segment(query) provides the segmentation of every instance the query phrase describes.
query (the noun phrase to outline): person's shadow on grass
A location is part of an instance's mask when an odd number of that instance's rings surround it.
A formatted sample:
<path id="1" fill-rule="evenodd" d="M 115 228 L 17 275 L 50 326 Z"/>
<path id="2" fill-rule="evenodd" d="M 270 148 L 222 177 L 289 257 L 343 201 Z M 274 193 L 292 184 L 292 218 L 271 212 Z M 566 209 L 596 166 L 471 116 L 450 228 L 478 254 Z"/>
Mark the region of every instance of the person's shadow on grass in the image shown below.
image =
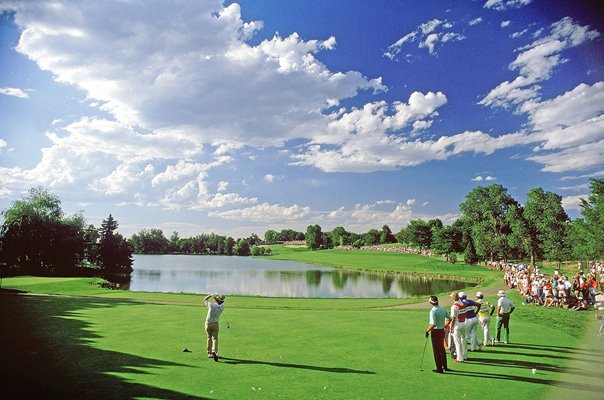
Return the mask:
<path id="1" fill-rule="evenodd" d="M 346 373 L 369 374 L 376 374 L 372 371 L 358 370 L 348 368 L 336 367 L 327 367 L 308 365 L 265 361 L 251 360 L 232 358 L 224 357 L 219 358 L 226 364 L 249 364 L 266 365 L 278 367 L 291 368 L 303 369 L 334 373 Z"/>

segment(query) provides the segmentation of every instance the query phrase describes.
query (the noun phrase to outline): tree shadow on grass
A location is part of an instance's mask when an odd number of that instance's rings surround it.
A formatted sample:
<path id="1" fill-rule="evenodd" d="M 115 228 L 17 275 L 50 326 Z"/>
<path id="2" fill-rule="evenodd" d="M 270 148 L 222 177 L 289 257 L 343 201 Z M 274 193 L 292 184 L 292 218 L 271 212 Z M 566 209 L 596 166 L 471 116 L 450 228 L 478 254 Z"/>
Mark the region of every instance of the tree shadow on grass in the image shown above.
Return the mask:
<path id="1" fill-rule="evenodd" d="M 79 310 L 100 307 L 115 307 L 123 303 L 98 300 L 6 295 L 4 289 L 0 294 L 0 398 L 93 399 L 132 399 L 137 398 L 186 399 L 206 399 L 200 397 L 130 381 L 115 375 L 122 373 L 150 374 L 144 370 L 157 369 L 158 375 L 163 368 L 176 366 L 191 367 L 186 365 L 100 349 L 92 344 L 98 336 L 89 324 L 73 317 Z"/>
<path id="2" fill-rule="evenodd" d="M 334 367 L 327 367 L 297 364 L 252 360 L 239 359 L 233 358 L 221 357 L 220 359 L 227 364 L 247 364 L 266 365 L 278 367 L 291 368 L 303 369 L 334 373 L 345 373 L 368 374 L 376 374 L 372 371 L 358 370 L 348 368 Z"/>

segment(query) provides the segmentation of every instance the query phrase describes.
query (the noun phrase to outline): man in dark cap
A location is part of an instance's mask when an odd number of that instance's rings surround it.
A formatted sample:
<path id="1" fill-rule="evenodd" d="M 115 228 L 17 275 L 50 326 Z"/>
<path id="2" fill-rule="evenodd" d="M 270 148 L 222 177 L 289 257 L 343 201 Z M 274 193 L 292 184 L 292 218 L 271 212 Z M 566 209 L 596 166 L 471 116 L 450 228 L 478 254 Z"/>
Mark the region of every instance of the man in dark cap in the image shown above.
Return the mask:
<path id="1" fill-rule="evenodd" d="M 432 306 L 429 315 L 429 325 L 425 334 L 427 339 L 431 332 L 431 337 L 434 357 L 436 368 L 432 372 L 441 373 L 448 370 L 446 356 L 446 351 L 444 346 L 445 334 L 445 326 L 446 320 L 450 320 L 448 313 L 443 308 L 439 306 L 438 298 L 435 296 L 431 296 L 429 302 Z"/>

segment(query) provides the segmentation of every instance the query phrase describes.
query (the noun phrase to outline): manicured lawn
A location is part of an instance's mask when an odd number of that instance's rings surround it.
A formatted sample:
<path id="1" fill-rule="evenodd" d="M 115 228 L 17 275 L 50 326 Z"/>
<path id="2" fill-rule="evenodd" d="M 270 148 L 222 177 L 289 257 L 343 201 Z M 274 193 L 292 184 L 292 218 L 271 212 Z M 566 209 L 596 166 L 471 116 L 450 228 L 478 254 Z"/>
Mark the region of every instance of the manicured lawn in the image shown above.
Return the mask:
<path id="1" fill-rule="evenodd" d="M 519 306 L 512 318 L 512 343 L 470 354 L 470 361 L 462 365 L 449 364 L 455 371 L 444 376 L 431 373 L 433 362 L 429 343 L 421 372 L 419 368 L 425 341 L 423 334 L 427 321 L 427 310 L 386 308 L 402 301 L 394 299 L 296 299 L 237 297 L 227 299 L 225 315 L 231 327 L 221 322 L 221 359 L 218 363 L 206 358 L 203 322 L 206 313 L 199 296 L 122 292 L 99 288 L 94 279 L 30 278 L 5 278 L 0 296 L 1 398 L 72 398 L 253 399 L 446 399 L 547 399 L 570 393 L 577 399 L 602 399 L 604 376 L 601 363 L 604 358 L 604 341 L 593 338 L 593 313 Z M 13 294 L 15 290 L 62 294 L 67 296 L 37 296 Z M 193 352 L 182 353 L 184 346 Z"/>
<path id="2" fill-rule="evenodd" d="M 268 259 L 276 259 L 291 260 L 320 265 L 358 269 L 377 271 L 398 272 L 410 272 L 440 275 L 468 277 L 472 278 L 478 276 L 491 276 L 492 271 L 482 267 L 459 263 L 454 264 L 442 261 L 439 257 L 428 257 L 422 255 L 392 252 L 361 250 L 352 250 L 332 249 L 316 251 L 311 251 L 305 248 L 291 248 L 280 245 L 270 246 L 273 253 Z"/>

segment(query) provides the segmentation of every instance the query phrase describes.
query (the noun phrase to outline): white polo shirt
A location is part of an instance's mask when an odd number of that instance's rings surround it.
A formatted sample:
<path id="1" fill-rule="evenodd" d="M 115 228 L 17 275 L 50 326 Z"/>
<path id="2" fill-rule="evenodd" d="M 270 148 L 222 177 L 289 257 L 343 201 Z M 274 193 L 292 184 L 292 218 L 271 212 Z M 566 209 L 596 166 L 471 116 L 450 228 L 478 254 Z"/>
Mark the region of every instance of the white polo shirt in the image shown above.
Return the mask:
<path id="1" fill-rule="evenodd" d="M 501 313 L 505 313 L 506 314 L 511 312 L 512 307 L 514 307 L 513 303 L 509 298 L 505 297 L 500 297 L 498 301 L 498 307 L 501 307 Z"/>

